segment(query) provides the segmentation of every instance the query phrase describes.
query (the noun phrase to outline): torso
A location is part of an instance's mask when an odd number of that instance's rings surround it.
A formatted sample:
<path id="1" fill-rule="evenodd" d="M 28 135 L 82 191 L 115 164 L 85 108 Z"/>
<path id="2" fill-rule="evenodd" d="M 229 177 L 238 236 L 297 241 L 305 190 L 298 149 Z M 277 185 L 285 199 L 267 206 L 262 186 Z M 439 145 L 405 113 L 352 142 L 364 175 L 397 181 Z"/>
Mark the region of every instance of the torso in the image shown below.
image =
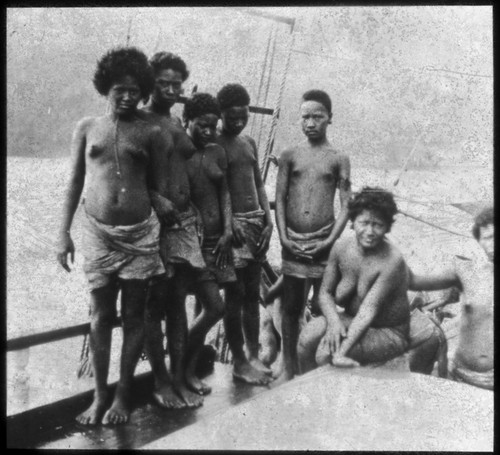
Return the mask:
<path id="1" fill-rule="evenodd" d="M 341 239 L 342 252 L 339 262 L 340 278 L 335 291 L 335 299 L 337 304 L 345 309 L 346 313 L 352 317 L 356 316 L 364 299 L 381 272 L 389 267 L 393 267 L 397 259 L 401 257 L 401 253 L 390 243 L 386 242 L 382 251 L 378 254 L 366 257 L 362 257 L 356 247 L 354 238 Z M 391 291 L 382 305 L 372 324 L 373 327 L 392 327 L 407 323 L 409 316 L 409 305 L 407 296 L 408 276 L 404 261 L 397 272 L 402 278 L 397 287 Z"/>
<path id="2" fill-rule="evenodd" d="M 181 212 L 185 211 L 189 208 L 190 192 L 189 181 L 187 171 L 187 161 L 186 156 L 190 156 L 194 153 L 195 148 L 191 140 L 176 118 L 165 117 L 151 111 L 147 106 L 142 112 L 146 114 L 148 119 L 158 125 L 172 136 L 174 142 L 174 146 L 168 160 L 168 167 L 165 171 L 168 180 L 167 187 L 167 194 L 162 195 L 174 203 L 177 209 Z"/>
<path id="3" fill-rule="evenodd" d="M 334 199 L 338 181 L 339 161 L 339 154 L 329 145 L 318 147 L 313 149 L 307 142 L 296 147 L 290 155 L 289 162 L 288 196 L 286 204 L 286 222 L 288 227 L 299 233 L 313 232 L 325 226 L 334 221 Z"/>
<path id="4" fill-rule="evenodd" d="M 219 188 L 224 175 L 225 163 L 226 159 L 224 150 L 216 144 L 208 144 L 204 150 L 198 150 L 187 163 L 187 167 L 191 191 L 191 196 L 194 204 L 200 212 L 203 222 L 204 232 L 206 236 L 217 236 L 222 234 L 223 228 L 222 212 L 219 195 Z"/>
<path id="5" fill-rule="evenodd" d="M 245 136 L 228 137 L 221 133 L 217 136 L 217 143 L 223 147 L 226 153 L 228 168 L 227 177 L 233 213 L 243 213 L 256 210 L 260 208 L 255 179 L 255 167 L 257 163 L 257 154 L 249 138 Z"/>
<path id="6" fill-rule="evenodd" d="M 98 220 L 106 224 L 119 225 L 131 225 L 142 221 L 150 215 L 151 207 L 146 180 L 148 163 L 150 156 L 151 135 L 155 133 L 154 126 L 137 118 L 129 121 L 119 120 L 117 136 L 114 121 L 108 117 L 99 117 L 92 120 L 89 124 L 85 135 L 86 145 L 85 153 L 86 181 L 87 188 L 85 200 L 86 211 Z M 116 140 L 117 159 L 115 155 L 115 140 Z M 119 167 L 121 176 L 116 175 Z"/>
<path id="7" fill-rule="evenodd" d="M 475 371 L 486 371 L 493 368 L 494 362 L 493 354 L 494 350 L 493 329 L 494 304 L 493 291 L 494 287 L 493 264 L 488 262 L 467 261 L 456 259 L 456 270 L 461 282 L 463 291 L 462 296 L 462 307 L 460 325 L 458 346 L 455 354 L 462 364 Z"/>

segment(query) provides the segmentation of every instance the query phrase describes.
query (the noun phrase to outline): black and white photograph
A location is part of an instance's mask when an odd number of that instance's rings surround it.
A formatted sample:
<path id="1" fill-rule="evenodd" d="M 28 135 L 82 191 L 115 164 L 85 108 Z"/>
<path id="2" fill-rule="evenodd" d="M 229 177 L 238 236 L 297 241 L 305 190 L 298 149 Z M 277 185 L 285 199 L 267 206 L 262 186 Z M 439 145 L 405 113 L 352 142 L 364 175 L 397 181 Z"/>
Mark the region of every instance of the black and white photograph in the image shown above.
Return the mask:
<path id="1" fill-rule="evenodd" d="M 325 6 L 242 6 L 6 7 L 6 448 L 77 450 L 224 450 L 493 452 L 494 448 L 494 145 L 493 5 L 342 5 Z"/>

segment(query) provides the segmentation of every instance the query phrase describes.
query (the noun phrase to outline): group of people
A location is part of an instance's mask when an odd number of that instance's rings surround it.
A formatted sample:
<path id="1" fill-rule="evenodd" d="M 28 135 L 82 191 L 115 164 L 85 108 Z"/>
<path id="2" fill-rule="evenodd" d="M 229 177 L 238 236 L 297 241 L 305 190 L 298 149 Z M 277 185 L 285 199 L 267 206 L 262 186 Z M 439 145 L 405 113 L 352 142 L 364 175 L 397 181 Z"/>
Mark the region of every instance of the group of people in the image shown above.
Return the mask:
<path id="1" fill-rule="evenodd" d="M 492 370 L 492 290 L 486 283 L 482 293 L 470 289 L 472 279 L 467 264 L 434 276 L 421 277 L 411 273 L 398 249 L 385 238 L 398 211 L 390 192 L 368 186 L 354 196 L 351 191 L 349 157 L 331 147 L 326 135 L 332 116 L 330 97 L 320 89 L 305 92 L 300 103 L 301 126 L 307 140 L 281 153 L 276 191 L 276 223 L 282 247 L 282 276 L 271 293 L 283 295 L 275 328 L 281 333 L 282 367 L 274 377 L 268 363 L 259 358 L 260 311 L 259 307 L 262 266 L 273 229 L 271 210 L 260 172 L 256 141 L 242 133 L 249 119 L 250 96 L 241 84 L 226 84 L 214 95 L 196 92 L 185 101 L 182 121 L 170 112 L 183 93 L 189 71 L 180 56 L 161 51 L 149 58 L 136 47 L 110 49 L 98 62 L 93 81 L 97 91 L 108 99 L 109 112 L 102 117 L 83 118 L 77 125 L 72 140 L 71 167 L 59 238 L 58 261 L 68 272 L 76 251 L 69 231 L 85 185 L 83 255 L 91 299 L 90 353 L 95 383 L 94 399 L 90 407 L 76 418 L 81 424 L 120 424 L 129 420 L 134 371 L 143 349 L 154 373 L 154 400 L 164 408 L 198 407 L 211 390 L 196 373 L 207 332 L 221 319 L 233 358 L 233 378 L 258 385 L 287 380 L 326 362 L 345 367 L 388 360 L 405 352 L 412 345 L 410 312 L 407 291 L 459 286 L 467 297 L 460 343 L 453 370 L 456 377 L 466 377 L 469 369 L 479 373 Z M 108 395 L 107 381 L 110 361 L 111 337 L 120 291 L 123 335 L 119 381 L 112 401 Z M 433 323 L 428 335 L 417 343 L 415 365 L 427 370 L 439 343 Z M 493 216 L 475 225 L 475 236 L 492 256 Z M 188 328 L 185 297 L 192 292 L 201 304 Z M 304 321 L 304 310 L 311 285 L 315 291 L 316 315 Z M 339 238 L 350 219 L 355 236 Z M 169 365 L 165 363 L 163 320 L 168 341 Z M 337 188 L 341 206 L 338 216 L 333 215 Z"/>

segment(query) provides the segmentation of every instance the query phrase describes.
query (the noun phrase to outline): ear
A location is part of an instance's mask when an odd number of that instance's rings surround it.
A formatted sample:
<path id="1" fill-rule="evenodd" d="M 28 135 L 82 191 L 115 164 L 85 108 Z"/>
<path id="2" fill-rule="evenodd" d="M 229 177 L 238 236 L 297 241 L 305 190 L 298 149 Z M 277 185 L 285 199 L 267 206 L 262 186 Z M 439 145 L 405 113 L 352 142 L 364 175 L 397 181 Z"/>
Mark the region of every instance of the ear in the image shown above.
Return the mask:
<path id="1" fill-rule="evenodd" d="M 332 124 L 332 118 L 333 114 L 331 113 L 329 113 L 329 117 L 328 124 Z"/>
<path id="2" fill-rule="evenodd" d="M 183 86 L 180 90 L 179 94 L 182 95 L 183 95 L 185 90 Z"/>

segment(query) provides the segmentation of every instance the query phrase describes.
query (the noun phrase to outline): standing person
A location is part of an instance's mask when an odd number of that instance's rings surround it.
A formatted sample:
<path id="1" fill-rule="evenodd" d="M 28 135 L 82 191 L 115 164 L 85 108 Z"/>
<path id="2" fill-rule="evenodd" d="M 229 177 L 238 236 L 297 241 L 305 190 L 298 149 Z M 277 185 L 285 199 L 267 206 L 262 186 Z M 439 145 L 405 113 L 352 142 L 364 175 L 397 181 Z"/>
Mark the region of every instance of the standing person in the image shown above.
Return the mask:
<path id="1" fill-rule="evenodd" d="M 234 359 L 233 377 L 251 384 L 264 385 L 270 382 L 270 370 L 258 359 L 259 345 L 259 301 L 261 265 L 269 245 L 273 227 L 269 204 L 260 172 L 256 142 L 248 136 L 241 134 L 248 122 L 250 98 L 246 89 L 239 84 L 226 84 L 217 94 L 222 116 L 222 128 L 216 141 L 226 150 L 228 169 L 228 182 L 233 214 L 233 252 L 237 281 L 226 286 L 226 314 L 224 320 L 225 333 Z M 243 349 L 245 340 L 248 353 L 248 359 Z"/>
<path id="2" fill-rule="evenodd" d="M 410 273 L 410 290 L 436 290 L 456 286 L 461 290 L 462 309 L 459 330 L 458 345 L 454 357 L 450 362 L 449 377 L 459 382 L 464 382 L 482 388 L 493 390 L 494 380 L 494 347 L 493 324 L 494 300 L 493 296 L 494 282 L 494 211 L 492 206 L 481 211 L 476 217 L 472 230 L 473 235 L 485 252 L 486 260 L 482 261 L 473 261 L 456 258 L 454 262 L 445 269 L 428 276 L 420 276 Z"/>
<path id="3" fill-rule="evenodd" d="M 313 319 L 305 326 L 300 335 L 299 353 L 301 372 L 332 362 L 333 366 L 350 367 L 362 364 L 384 362 L 403 354 L 408 346 L 410 313 L 407 294 L 409 278 L 409 270 L 399 250 L 385 238 L 393 223 L 397 208 L 391 193 L 379 188 L 365 187 L 348 202 L 348 213 L 355 235 L 339 240 L 332 248 L 321 286 L 319 300 L 322 316 Z M 344 309 L 343 313 L 338 313 L 337 306 Z"/>
<path id="4" fill-rule="evenodd" d="M 75 249 L 70 233 L 71 224 L 86 182 L 84 239 L 83 254 L 85 260 L 84 269 L 89 283 L 91 304 L 90 352 L 95 381 L 95 390 L 93 404 L 76 419 L 83 424 L 119 424 L 128 421 L 130 413 L 130 397 L 134 371 L 142 349 L 144 333 L 144 310 L 149 279 L 165 272 L 158 253 L 159 224 L 150 202 L 149 189 L 162 192 L 166 181 L 159 171 L 163 167 L 164 154 L 172 145 L 157 127 L 137 117 L 137 106 L 140 100 L 151 93 L 154 83 L 153 74 L 145 55 L 136 48 L 117 48 L 106 53 L 98 62 L 93 81 L 98 93 L 107 97 L 111 110 L 110 114 L 100 117 L 86 117 L 79 122 L 73 134 L 69 183 L 65 199 L 57 256 L 59 262 L 69 273 L 68 254 L 73 262 Z M 121 313 L 123 324 L 123 341 L 120 362 L 120 377 L 112 405 L 108 410 L 107 380 L 109 369 L 112 329 L 115 316 L 117 295 L 121 289 Z"/>
<path id="5" fill-rule="evenodd" d="M 165 152 L 167 162 L 158 171 L 166 181 L 162 191 L 151 193 L 154 208 L 165 215 L 160 216 L 161 229 L 160 234 L 160 252 L 167 273 L 152 284 L 147 304 L 145 320 L 146 328 L 145 351 L 150 362 L 155 382 L 154 399 L 160 406 L 168 408 L 197 407 L 203 403 L 203 397 L 191 391 L 185 381 L 187 338 L 188 334 L 185 302 L 189 282 L 195 271 L 204 269 L 205 265 L 198 238 L 198 220 L 190 200 L 190 189 L 187 168 L 187 162 L 197 150 L 183 128 L 180 119 L 171 115 L 170 110 L 183 92 L 182 85 L 189 75 L 185 62 L 178 56 L 165 52 L 158 52 L 151 57 L 150 62 L 154 72 L 155 84 L 150 103 L 141 111 L 142 117 L 159 126 L 164 134 L 173 138 L 174 146 Z M 165 363 L 161 322 L 165 315 L 171 370 L 174 377 L 170 376 Z"/>
<path id="6" fill-rule="evenodd" d="M 304 307 L 308 291 L 307 280 L 314 281 L 318 287 L 325 269 L 330 249 L 341 234 L 347 222 L 347 204 L 350 194 L 350 161 L 347 155 L 334 149 L 328 140 L 326 134 L 332 117 L 330 96 L 322 90 L 310 90 L 303 95 L 300 110 L 302 129 L 307 138 L 304 142 L 283 151 L 279 159 L 279 168 L 276 189 L 276 220 L 282 248 L 282 269 L 284 290 L 282 324 L 283 365 L 282 380 L 290 380 L 298 373 L 297 346 L 299 331 L 299 319 Z M 334 214 L 334 201 L 338 187 L 341 209 L 337 220 Z"/>
<path id="7" fill-rule="evenodd" d="M 191 198 L 200 213 L 203 227 L 201 247 L 207 268 L 195 274 L 195 294 L 202 303 L 202 311 L 196 317 L 189 331 L 185 377 L 187 385 L 194 391 L 203 395 L 210 393 L 211 389 L 198 378 L 195 373 L 198 358 L 207 333 L 224 314 L 224 304 L 219 291 L 219 287 L 236 281 L 231 252 L 232 229 L 231 204 L 226 178 L 227 162 L 224 149 L 215 143 L 216 128 L 220 115 L 219 105 L 214 97 L 206 93 L 197 93 L 186 102 L 184 114 L 189 134 L 197 150 L 188 163 L 188 172 L 191 190 Z"/>

